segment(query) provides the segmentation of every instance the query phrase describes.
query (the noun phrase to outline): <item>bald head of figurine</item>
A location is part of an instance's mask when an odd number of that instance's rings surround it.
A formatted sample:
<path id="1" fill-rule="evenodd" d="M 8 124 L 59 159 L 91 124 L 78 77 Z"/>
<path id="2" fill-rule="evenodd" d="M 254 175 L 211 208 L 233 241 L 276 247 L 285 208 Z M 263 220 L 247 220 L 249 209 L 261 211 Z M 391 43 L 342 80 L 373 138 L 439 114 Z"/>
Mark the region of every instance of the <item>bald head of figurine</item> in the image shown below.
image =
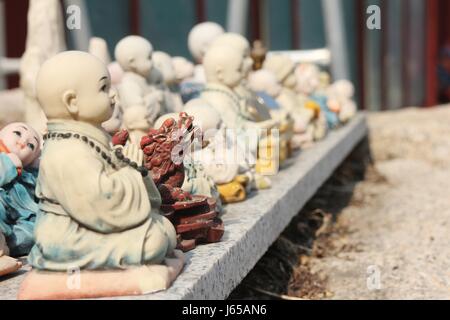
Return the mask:
<path id="1" fill-rule="evenodd" d="M 211 45 L 212 46 L 229 46 L 236 50 L 242 57 L 243 61 L 243 69 L 244 77 L 247 77 L 252 68 L 253 64 L 253 60 L 251 57 L 251 52 L 250 45 L 247 39 L 238 33 L 233 33 L 229 32 L 221 35 L 217 37 Z"/>
<path id="2" fill-rule="evenodd" d="M 219 36 L 224 33 L 224 30 L 218 23 L 206 21 L 198 24 L 193 27 L 189 33 L 188 38 L 188 46 L 190 52 L 194 58 L 198 63 L 202 63 L 205 54 L 212 42 Z"/>
<path id="3" fill-rule="evenodd" d="M 46 61 L 41 67 L 37 77 L 36 85 L 37 97 L 40 104 L 49 121 L 56 120 L 75 120 L 89 123 L 99 127 L 104 122 L 111 118 L 115 103 L 115 92 L 110 88 L 111 83 L 110 76 L 104 63 L 93 55 L 79 51 L 67 51 L 58 54 Z"/>
<path id="4" fill-rule="evenodd" d="M 270 71 L 265 69 L 261 69 L 250 74 L 248 80 L 248 84 L 250 89 L 257 92 L 265 92 L 271 96 L 275 98 L 281 93 L 281 86 L 278 81 L 275 75 Z"/>
<path id="5" fill-rule="evenodd" d="M 144 77 L 148 77 L 153 65 L 152 60 L 153 48 L 150 42 L 144 38 L 139 36 L 132 35 L 124 38 L 118 42 L 115 48 L 115 58 L 125 72 L 131 72 L 136 73 Z"/>
<path id="6" fill-rule="evenodd" d="M 150 83 L 156 83 L 161 79 L 166 85 L 170 85 L 176 82 L 176 73 L 173 64 L 171 56 L 164 52 L 160 51 L 155 51 L 153 55 L 153 65 L 148 79 Z"/>
<path id="7" fill-rule="evenodd" d="M 300 93 L 306 94 L 308 95 L 312 93 L 319 88 L 320 84 L 320 69 L 316 65 L 309 63 L 304 63 L 298 65 L 295 69 L 296 85 L 297 83 L 296 90 Z"/>
<path id="8" fill-rule="evenodd" d="M 226 46 L 217 46 L 213 46 L 206 52 L 203 63 L 207 82 L 212 83 L 216 83 L 224 85 L 230 88 L 233 88 L 240 84 L 243 79 L 243 58 L 236 49 Z"/>
<path id="9" fill-rule="evenodd" d="M 194 75 L 194 64 L 185 58 L 180 56 L 176 56 L 172 58 L 172 62 L 175 72 L 176 77 L 176 81 L 179 83 L 186 79 L 192 78 Z"/>
<path id="10" fill-rule="evenodd" d="M 263 68 L 273 73 L 277 78 L 280 84 L 287 88 L 294 89 L 297 83 L 297 81 L 294 72 L 295 67 L 295 63 L 286 55 L 282 54 L 277 54 L 267 57 L 263 64 Z"/>

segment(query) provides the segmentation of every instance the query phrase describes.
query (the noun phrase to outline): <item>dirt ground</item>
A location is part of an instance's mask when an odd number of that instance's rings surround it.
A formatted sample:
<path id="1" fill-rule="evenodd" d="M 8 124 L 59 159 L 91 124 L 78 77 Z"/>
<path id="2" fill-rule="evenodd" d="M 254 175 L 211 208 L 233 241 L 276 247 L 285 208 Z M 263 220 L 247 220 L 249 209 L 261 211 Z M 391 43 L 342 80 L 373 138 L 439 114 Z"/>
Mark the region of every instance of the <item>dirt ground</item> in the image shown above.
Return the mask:
<path id="1" fill-rule="evenodd" d="M 450 299 L 450 198 L 448 194 L 450 186 L 450 107 L 419 109 L 412 108 L 369 115 L 370 138 L 359 145 L 291 223 L 235 291 L 230 295 L 229 299 Z"/>

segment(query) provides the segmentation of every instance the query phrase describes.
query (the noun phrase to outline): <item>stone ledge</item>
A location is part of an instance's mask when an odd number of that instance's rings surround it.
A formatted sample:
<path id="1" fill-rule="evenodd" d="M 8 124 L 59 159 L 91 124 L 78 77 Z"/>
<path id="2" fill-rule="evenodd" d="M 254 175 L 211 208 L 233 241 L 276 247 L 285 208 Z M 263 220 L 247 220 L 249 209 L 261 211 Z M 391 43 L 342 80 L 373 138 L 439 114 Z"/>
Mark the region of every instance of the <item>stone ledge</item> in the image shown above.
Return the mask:
<path id="1" fill-rule="evenodd" d="M 226 206 L 227 213 L 223 216 L 226 232 L 221 242 L 200 246 L 186 255 L 186 265 L 183 272 L 169 290 L 153 294 L 140 296 L 113 298 L 117 299 L 160 299 L 164 300 L 179 299 L 225 299 L 254 266 L 293 218 L 317 190 L 326 180 L 356 145 L 368 132 L 364 114 L 358 114 L 351 122 L 344 127 L 330 133 L 325 140 L 316 144 L 311 148 L 302 152 L 297 156 L 289 160 L 286 167 L 276 176 L 272 177 L 273 185 L 271 189 L 261 191 L 253 195 L 244 202 Z M 21 273 L 0 282 L 0 299 L 15 299 L 16 293 L 25 274 Z"/>

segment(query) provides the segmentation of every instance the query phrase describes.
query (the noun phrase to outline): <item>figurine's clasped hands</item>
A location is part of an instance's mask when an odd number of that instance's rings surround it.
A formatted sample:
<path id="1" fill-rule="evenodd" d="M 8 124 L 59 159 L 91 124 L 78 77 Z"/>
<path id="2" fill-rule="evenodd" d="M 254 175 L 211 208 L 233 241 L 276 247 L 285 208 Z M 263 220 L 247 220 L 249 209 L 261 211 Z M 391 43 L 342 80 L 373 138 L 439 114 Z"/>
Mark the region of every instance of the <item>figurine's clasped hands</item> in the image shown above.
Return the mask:
<path id="1" fill-rule="evenodd" d="M 140 167 L 143 163 L 144 156 L 143 152 L 140 148 L 140 147 L 135 144 L 131 143 L 127 143 L 123 148 L 122 151 L 123 155 L 131 161 L 136 163 Z"/>

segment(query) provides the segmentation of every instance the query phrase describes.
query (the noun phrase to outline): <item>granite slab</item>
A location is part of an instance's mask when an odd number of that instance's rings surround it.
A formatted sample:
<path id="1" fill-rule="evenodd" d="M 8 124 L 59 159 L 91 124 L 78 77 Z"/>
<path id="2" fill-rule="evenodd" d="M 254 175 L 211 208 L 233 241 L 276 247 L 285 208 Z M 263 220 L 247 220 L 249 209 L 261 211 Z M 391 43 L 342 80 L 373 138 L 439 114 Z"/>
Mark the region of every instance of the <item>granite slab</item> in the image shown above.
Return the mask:
<path id="1" fill-rule="evenodd" d="M 170 288 L 166 291 L 141 296 L 119 297 L 113 299 L 161 299 L 165 300 L 180 299 L 225 299 L 254 266 L 293 218 L 352 150 L 368 133 L 365 115 L 361 112 L 350 123 L 332 132 L 322 141 L 294 156 L 277 175 L 272 177 L 272 189 L 263 190 L 251 195 L 245 202 L 227 205 L 226 212 L 222 217 L 225 225 L 225 233 L 221 242 L 199 246 L 186 254 L 187 263 L 182 273 Z M 0 299 L 15 299 L 19 286 L 29 267 L 25 266 L 23 270 L 13 275 L 0 279 Z"/>

